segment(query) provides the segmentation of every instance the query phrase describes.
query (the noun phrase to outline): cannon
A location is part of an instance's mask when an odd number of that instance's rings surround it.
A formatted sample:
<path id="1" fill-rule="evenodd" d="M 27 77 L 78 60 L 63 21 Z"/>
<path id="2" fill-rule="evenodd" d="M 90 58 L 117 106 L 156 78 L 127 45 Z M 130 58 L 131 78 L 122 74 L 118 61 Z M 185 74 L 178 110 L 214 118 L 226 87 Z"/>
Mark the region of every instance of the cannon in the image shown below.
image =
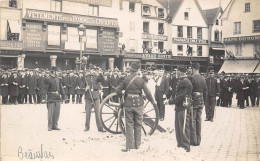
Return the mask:
<path id="1" fill-rule="evenodd" d="M 122 107 L 121 109 L 121 104 L 122 98 L 115 99 L 116 95 L 116 93 L 112 93 L 106 97 L 102 102 L 100 106 L 99 113 L 99 117 L 102 125 L 104 129 L 108 132 L 115 134 L 121 134 L 121 133 L 125 134 L 125 122 L 124 111 Z M 158 108 L 153 106 L 152 103 L 147 100 L 145 100 L 143 115 L 143 122 L 142 126 L 143 132 L 146 135 L 152 135 L 157 128 L 159 119 L 159 115 Z"/>

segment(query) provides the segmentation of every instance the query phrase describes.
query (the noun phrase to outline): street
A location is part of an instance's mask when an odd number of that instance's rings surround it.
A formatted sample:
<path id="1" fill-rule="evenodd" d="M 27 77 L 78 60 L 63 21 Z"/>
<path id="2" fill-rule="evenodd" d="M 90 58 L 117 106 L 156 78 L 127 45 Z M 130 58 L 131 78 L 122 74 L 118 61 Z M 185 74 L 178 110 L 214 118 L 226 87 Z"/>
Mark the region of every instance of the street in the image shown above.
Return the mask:
<path id="1" fill-rule="evenodd" d="M 260 161 L 260 107 L 248 107 L 244 109 L 239 109 L 236 107 L 227 108 L 221 107 L 217 107 L 214 122 L 205 121 L 205 109 L 203 109 L 202 120 L 202 141 L 200 146 L 191 146 L 191 152 L 187 154 L 183 148 L 177 148 L 174 127 L 174 106 L 166 106 L 166 117 L 164 121 L 158 123 L 168 131 L 164 134 L 157 131 L 151 136 L 142 136 L 142 144 L 140 149 L 131 151 L 126 153 L 120 151 L 125 146 L 124 136 L 121 134 L 117 135 L 108 133 L 99 133 L 96 127 L 94 113 L 92 113 L 90 131 L 84 132 L 85 117 L 84 108 L 84 104 L 62 104 L 59 122 L 60 131 L 47 131 L 47 110 L 46 105 L 31 105 L 26 104 L 22 105 L 1 105 L 1 161 L 31 160 L 80 161 L 90 161 L 95 160 L 104 161 L 111 160 L 115 161 L 120 160 L 150 161 L 159 160 L 174 160 L 225 161 Z"/>

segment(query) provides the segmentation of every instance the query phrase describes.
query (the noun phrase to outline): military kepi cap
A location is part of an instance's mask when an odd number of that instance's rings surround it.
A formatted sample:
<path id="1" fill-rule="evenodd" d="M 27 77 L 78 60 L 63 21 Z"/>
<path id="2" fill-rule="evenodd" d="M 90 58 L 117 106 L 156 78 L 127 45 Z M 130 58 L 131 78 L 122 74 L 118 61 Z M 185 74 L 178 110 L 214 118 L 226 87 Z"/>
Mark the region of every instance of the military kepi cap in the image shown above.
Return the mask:
<path id="1" fill-rule="evenodd" d="M 135 72 L 139 70 L 140 68 L 140 63 L 135 62 L 131 64 L 131 69 L 130 70 Z"/>
<path id="2" fill-rule="evenodd" d="M 192 63 L 191 67 L 197 70 L 201 69 L 200 68 L 200 64 L 197 62 L 193 63 Z"/>
<path id="3" fill-rule="evenodd" d="M 186 67 L 185 67 L 181 65 L 177 67 L 177 70 L 183 73 L 186 73 L 187 71 Z"/>

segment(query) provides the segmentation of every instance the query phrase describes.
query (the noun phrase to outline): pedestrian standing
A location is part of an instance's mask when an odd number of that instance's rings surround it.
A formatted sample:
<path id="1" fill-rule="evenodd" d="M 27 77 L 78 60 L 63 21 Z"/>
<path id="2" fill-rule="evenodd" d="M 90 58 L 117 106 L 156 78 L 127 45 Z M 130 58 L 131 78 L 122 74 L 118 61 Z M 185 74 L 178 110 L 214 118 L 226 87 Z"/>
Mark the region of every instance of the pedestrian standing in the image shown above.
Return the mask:
<path id="1" fill-rule="evenodd" d="M 77 96 L 76 100 L 76 104 L 82 104 L 82 97 L 85 92 L 85 81 L 86 81 L 84 77 L 83 76 L 83 71 L 79 71 L 79 76 L 76 81 L 77 82 L 76 85 L 77 91 L 76 89 Z"/>
<path id="2" fill-rule="evenodd" d="M 256 103 L 256 99 L 259 93 L 258 90 L 258 85 L 256 80 L 256 76 L 252 76 L 249 86 L 250 94 L 250 100 L 253 108 L 254 106 L 255 108 Z"/>
<path id="3" fill-rule="evenodd" d="M 245 77 L 246 76 L 242 75 L 240 76 L 240 80 L 237 85 L 237 93 L 238 105 L 240 109 L 244 109 L 245 107 L 245 90 L 249 88 L 248 86 L 247 88 L 247 83 L 245 81 Z"/>
<path id="4" fill-rule="evenodd" d="M 8 79 L 9 83 L 10 96 L 13 104 L 17 105 L 17 98 L 19 95 L 19 90 L 20 80 L 19 80 L 17 71 L 13 71 L 13 75 L 14 76 L 10 77 L 9 81 Z"/>
<path id="5" fill-rule="evenodd" d="M 68 79 L 68 104 L 70 101 L 71 96 L 72 98 L 72 102 L 74 105 L 75 100 L 75 96 L 76 90 L 75 91 L 76 85 L 76 77 L 74 75 L 73 71 L 70 71 L 70 73 Z"/>
<path id="6" fill-rule="evenodd" d="M 26 84 L 27 88 L 27 92 L 29 96 L 29 103 L 32 104 L 32 97 L 34 101 L 34 105 L 35 104 L 37 103 L 36 98 L 36 91 L 37 83 L 37 79 L 33 72 L 33 70 L 30 70 L 30 73 L 28 77 L 27 78 L 27 86 Z"/>
<path id="7" fill-rule="evenodd" d="M 20 88 L 19 90 L 20 94 L 20 100 L 21 102 L 19 103 L 23 104 L 25 102 L 25 98 L 27 91 L 26 87 L 27 83 L 27 79 L 25 75 L 25 71 L 22 70 L 21 72 L 21 76 L 19 77 L 20 81 L 20 86 L 19 84 Z"/>
<path id="8" fill-rule="evenodd" d="M 7 104 L 8 102 L 9 89 L 8 84 L 8 80 L 9 78 L 7 76 L 7 72 L 3 72 L 2 75 L 1 80 L 0 78 L 1 83 L 0 81 L 1 87 L 2 102 L 2 104 Z"/>

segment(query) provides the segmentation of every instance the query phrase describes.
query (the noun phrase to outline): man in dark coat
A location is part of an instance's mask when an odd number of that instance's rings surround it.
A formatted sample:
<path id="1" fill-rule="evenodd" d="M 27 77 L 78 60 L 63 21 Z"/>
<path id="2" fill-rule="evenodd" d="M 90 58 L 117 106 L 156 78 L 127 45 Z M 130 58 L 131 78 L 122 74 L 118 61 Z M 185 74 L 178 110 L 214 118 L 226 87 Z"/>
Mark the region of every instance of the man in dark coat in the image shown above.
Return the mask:
<path id="1" fill-rule="evenodd" d="M 86 81 L 84 77 L 83 76 L 83 71 L 80 71 L 79 73 L 79 77 L 77 77 L 76 82 L 77 82 L 76 84 L 76 88 L 77 90 L 76 91 L 77 95 L 76 100 L 76 104 L 80 103 L 81 105 L 82 103 L 82 97 L 85 92 L 85 86 L 86 88 L 85 83 L 86 85 L 85 81 Z"/>
<path id="2" fill-rule="evenodd" d="M 132 149 L 138 149 L 141 144 L 141 136 L 143 117 L 143 112 L 144 108 L 143 107 L 144 101 L 142 96 L 142 92 L 143 90 L 146 95 L 147 98 L 155 107 L 156 105 L 152 96 L 148 88 L 144 79 L 137 75 L 137 72 L 140 68 L 140 64 L 136 63 L 132 63 L 131 66 L 131 73 L 130 75 L 125 77 L 123 81 L 121 82 L 116 90 L 116 94 L 120 97 L 122 96 L 122 91 L 125 90 L 125 98 L 124 107 L 126 127 L 126 132 L 125 130 L 126 136 L 126 148 L 122 149 L 123 152 L 126 152 Z"/>
<path id="3" fill-rule="evenodd" d="M 250 94 L 250 98 L 252 106 L 253 108 L 256 104 L 256 99 L 259 93 L 258 89 L 258 85 L 256 80 L 256 76 L 252 76 L 249 86 Z"/>
<path id="4" fill-rule="evenodd" d="M 219 94 L 219 90 L 218 86 L 217 79 L 214 78 L 214 73 L 215 72 L 211 71 L 208 74 L 208 78 L 206 80 L 207 87 L 208 91 L 208 94 L 205 102 L 206 102 L 205 106 L 206 114 L 206 120 L 204 121 L 211 121 L 213 122 L 214 113 L 216 102 L 216 96 L 220 95 Z"/>
<path id="5" fill-rule="evenodd" d="M 19 95 L 19 87 L 20 81 L 18 77 L 18 74 L 15 70 L 13 73 L 13 76 L 9 78 L 9 88 L 10 96 L 13 104 L 14 103 L 16 106 L 17 104 L 17 98 Z"/>
<path id="6" fill-rule="evenodd" d="M 37 99 L 38 103 L 42 103 L 43 100 L 44 102 L 44 96 L 46 93 L 45 82 L 45 78 L 41 72 L 39 72 L 39 76 L 37 80 L 37 85 L 36 90 L 37 88 L 37 94 L 39 99 L 38 101 Z"/>
<path id="7" fill-rule="evenodd" d="M 228 81 L 228 77 L 230 76 L 226 75 L 225 75 L 223 80 L 222 83 L 222 90 L 223 94 L 222 92 L 223 96 L 223 100 L 222 98 L 223 102 L 223 107 L 228 107 L 228 103 L 231 91 L 230 88 Z"/>
<path id="8" fill-rule="evenodd" d="M 250 81 L 249 83 L 250 79 L 248 75 L 246 75 L 245 78 L 244 82 L 246 86 L 247 88 L 248 86 L 248 88 L 244 90 L 245 94 L 246 107 L 247 106 L 249 106 L 250 90 L 249 88 L 250 84 Z"/>
<path id="9" fill-rule="evenodd" d="M 2 76 L 0 80 L 1 82 L 0 81 L 1 88 L 2 102 L 2 104 L 7 104 L 8 102 L 9 89 L 8 86 L 9 80 L 8 82 L 9 77 L 8 79 L 7 74 L 5 71 L 3 74 L 2 72 Z"/>
<path id="10" fill-rule="evenodd" d="M 63 72 L 62 79 L 61 77 L 62 87 L 64 92 L 64 96 L 63 94 L 62 99 L 64 102 L 65 103 L 67 104 L 69 101 L 67 100 L 65 100 L 65 96 L 68 96 L 69 92 L 68 91 L 68 77 L 66 72 Z"/>
<path id="11" fill-rule="evenodd" d="M 244 105 L 245 101 L 245 90 L 250 88 L 249 87 L 248 85 L 247 87 L 247 83 L 245 81 L 245 77 L 246 76 L 242 75 L 240 76 L 240 80 L 237 85 L 237 94 L 238 104 L 240 109 L 244 109 L 245 107 L 245 103 Z"/>
<path id="12" fill-rule="evenodd" d="M 120 79 L 118 75 L 119 69 L 117 68 L 115 68 L 113 74 L 110 78 L 111 89 L 111 93 L 114 93 L 115 92 L 117 87 L 119 84 Z M 113 99 L 115 102 L 118 102 L 118 97 L 116 96 L 114 96 Z"/>
<path id="13" fill-rule="evenodd" d="M 19 103 L 23 104 L 25 100 L 25 98 L 27 91 L 26 84 L 27 86 L 27 79 L 25 75 L 25 71 L 22 70 L 21 72 L 21 76 L 19 77 L 20 81 L 20 86 L 19 84 L 20 90 L 19 88 L 20 96 L 20 100 L 21 102 Z"/>
<path id="14" fill-rule="evenodd" d="M 110 93 L 110 86 L 111 88 L 110 82 L 110 78 L 108 78 L 109 74 L 108 72 L 105 72 L 101 80 L 101 85 L 103 86 L 101 86 L 103 93 L 103 97 L 102 95 L 103 99 L 109 95 Z"/>
<path id="15" fill-rule="evenodd" d="M 164 71 L 162 70 L 160 70 L 158 74 L 158 78 L 156 79 L 155 96 L 155 100 L 156 100 L 159 111 L 159 115 L 160 121 L 163 121 L 165 117 L 165 107 L 164 100 L 165 100 L 167 95 L 169 91 L 169 82 L 168 78 L 164 77 Z"/>
<path id="16" fill-rule="evenodd" d="M 35 104 L 37 103 L 36 98 L 36 91 L 37 83 L 37 79 L 32 70 L 31 69 L 29 76 L 27 78 L 27 86 L 26 84 L 27 88 L 27 92 L 29 96 L 29 103 L 32 104 L 32 98 L 33 96 L 34 104 Z"/>
<path id="17" fill-rule="evenodd" d="M 73 105 L 75 101 L 75 97 L 76 89 L 75 91 L 76 85 L 76 77 L 74 75 L 73 71 L 71 71 L 68 78 L 68 104 L 70 101 L 70 96 L 72 96 L 72 101 Z"/>

